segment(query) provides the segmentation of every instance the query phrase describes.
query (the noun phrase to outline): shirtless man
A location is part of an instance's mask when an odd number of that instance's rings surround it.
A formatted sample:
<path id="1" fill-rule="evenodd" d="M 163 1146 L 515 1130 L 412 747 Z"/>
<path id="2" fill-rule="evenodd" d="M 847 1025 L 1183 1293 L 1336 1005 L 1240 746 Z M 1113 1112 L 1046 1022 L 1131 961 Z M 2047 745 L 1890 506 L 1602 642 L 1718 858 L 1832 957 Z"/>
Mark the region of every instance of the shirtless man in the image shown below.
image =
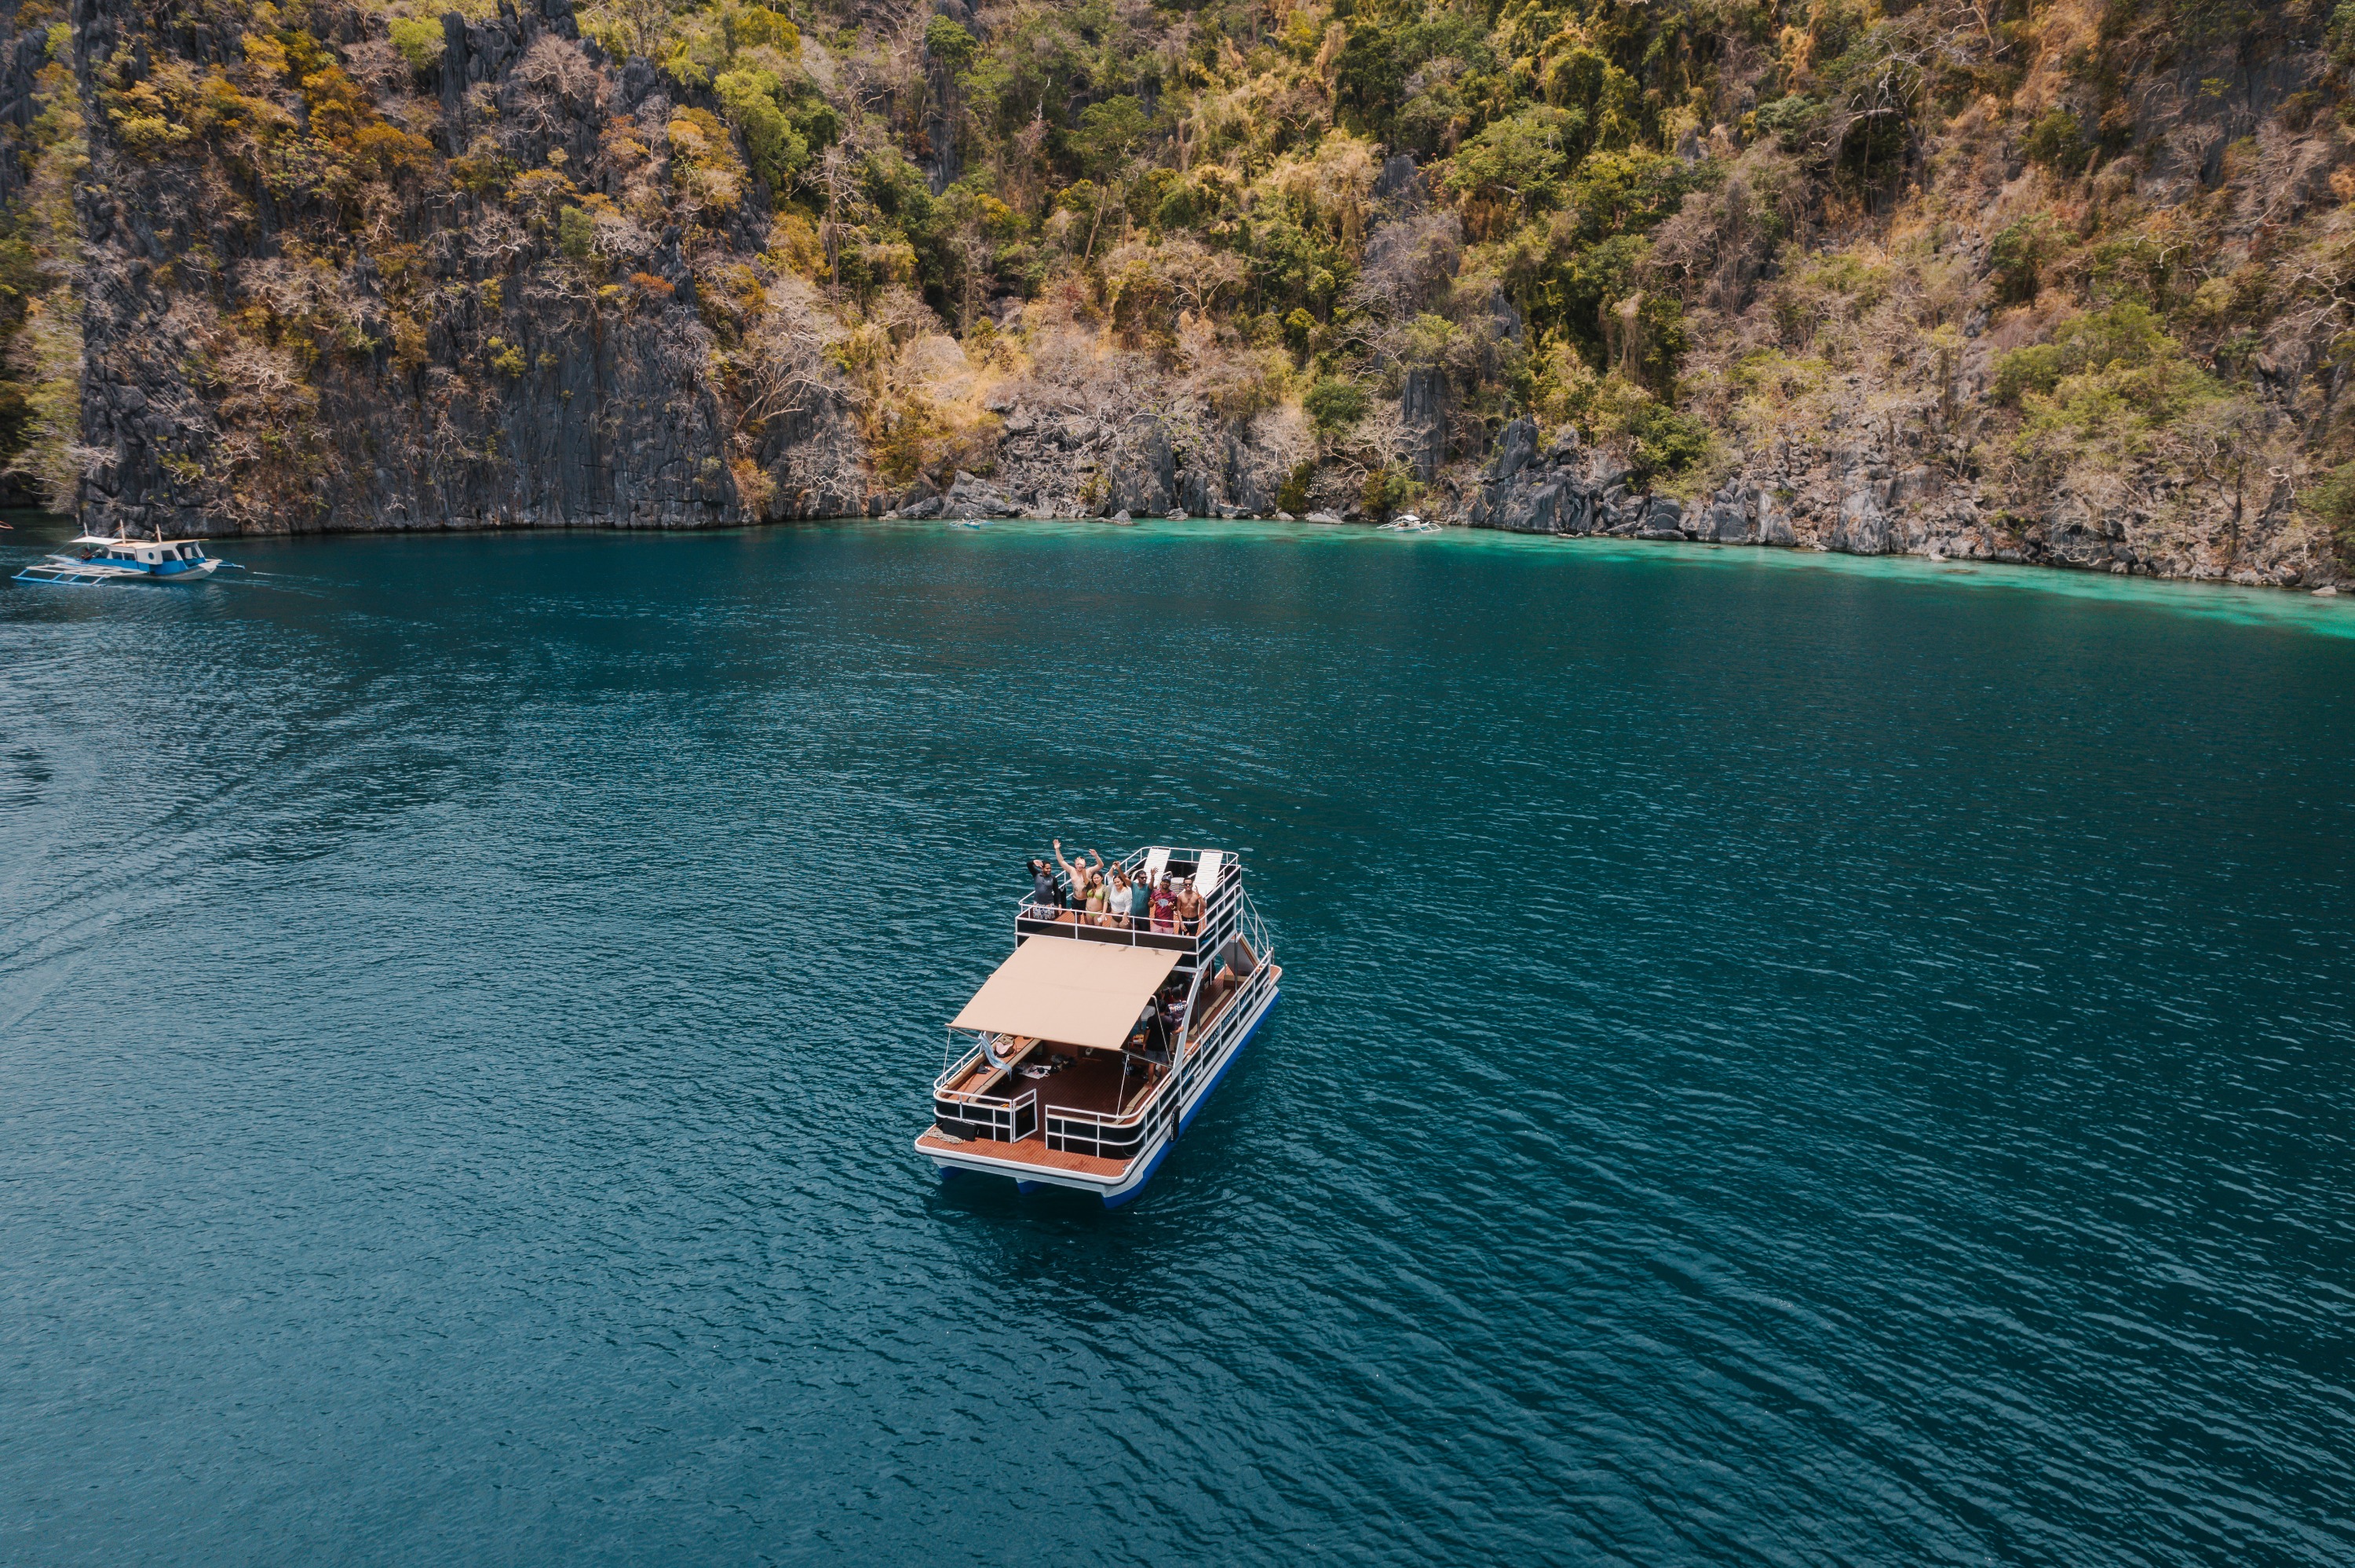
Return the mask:
<path id="1" fill-rule="evenodd" d="M 1176 895 L 1176 910 L 1178 919 L 1179 934 L 1191 935 L 1199 931 L 1200 918 L 1204 911 L 1205 902 L 1194 885 L 1193 880 L 1189 878 L 1178 885 Z"/>
<path id="2" fill-rule="evenodd" d="M 1092 883 L 1101 879 L 1103 863 L 1101 855 L 1097 855 L 1093 869 L 1088 865 L 1086 853 L 1082 853 L 1073 861 L 1064 860 L 1059 839 L 1052 841 L 1054 858 L 1068 880 L 1071 906 L 1075 912 L 1089 908 L 1088 895 Z M 1102 923 L 1094 920 L 1089 920 L 1090 925 Z"/>

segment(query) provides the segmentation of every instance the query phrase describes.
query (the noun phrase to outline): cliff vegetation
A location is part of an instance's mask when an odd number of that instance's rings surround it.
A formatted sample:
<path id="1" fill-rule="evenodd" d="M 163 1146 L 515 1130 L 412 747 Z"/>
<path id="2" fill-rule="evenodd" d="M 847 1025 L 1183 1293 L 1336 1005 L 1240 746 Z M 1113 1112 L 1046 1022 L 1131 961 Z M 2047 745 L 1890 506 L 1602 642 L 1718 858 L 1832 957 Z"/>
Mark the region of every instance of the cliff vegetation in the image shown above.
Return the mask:
<path id="1" fill-rule="evenodd" d="M 0 460 L 93 526 L 208 531 L 592 524 L 675 527 L 838 514 L 1429 515 L 1481 525 L 2061 562 L 2116 571 L 2323 585 L 2355 560 L 2355 431 L 2342 397 L 2355 348 L 2355 6 L 2318 0 L 21 0 L 0 36 Z"/>

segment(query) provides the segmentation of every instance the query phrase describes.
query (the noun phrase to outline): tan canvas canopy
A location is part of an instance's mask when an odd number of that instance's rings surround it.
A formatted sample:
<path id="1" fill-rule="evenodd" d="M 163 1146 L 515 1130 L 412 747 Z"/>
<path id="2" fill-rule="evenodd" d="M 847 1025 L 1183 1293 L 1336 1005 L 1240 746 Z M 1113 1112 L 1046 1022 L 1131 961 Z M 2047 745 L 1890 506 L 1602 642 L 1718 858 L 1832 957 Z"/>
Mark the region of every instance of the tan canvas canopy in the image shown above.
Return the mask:
<path id="1" fill-rule="evenodd" d="M 1122 1047 L 1145 1008 L 1178 961 L 1174 952 L 1060 938 L 1031 937 L 1004 962 L 954 1019 L 951 1026 L 1105 1049 Z"/>

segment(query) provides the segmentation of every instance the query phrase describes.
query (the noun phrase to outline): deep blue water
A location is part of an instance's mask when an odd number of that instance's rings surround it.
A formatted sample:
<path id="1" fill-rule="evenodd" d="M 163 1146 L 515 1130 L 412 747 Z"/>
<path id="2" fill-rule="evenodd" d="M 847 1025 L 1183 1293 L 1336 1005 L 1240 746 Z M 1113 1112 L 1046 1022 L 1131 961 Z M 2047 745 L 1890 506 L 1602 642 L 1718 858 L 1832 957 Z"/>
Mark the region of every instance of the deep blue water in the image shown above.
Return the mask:
<path id="1" fill-rule="evenodd" d="M 0 1559 L 48 1563 L 2343 1563 L 2355 1559 L 2355 614 L 2306 599 L 1721 551 L 1263 528 L 871 525 L 693 536 L 368 538 L 226 546 L 258 575 L 194 588 L 0 589 Z M 1122 1211 L 971 1178 L 942 1187 L 911 1152 L 948 1016 L 1007 948 L 1020 860 L 1055 836 L 1109 853 L 1154 839 L 1239 847 L 1287 969 L 1284 1005 L 1139 1202 Z"/>

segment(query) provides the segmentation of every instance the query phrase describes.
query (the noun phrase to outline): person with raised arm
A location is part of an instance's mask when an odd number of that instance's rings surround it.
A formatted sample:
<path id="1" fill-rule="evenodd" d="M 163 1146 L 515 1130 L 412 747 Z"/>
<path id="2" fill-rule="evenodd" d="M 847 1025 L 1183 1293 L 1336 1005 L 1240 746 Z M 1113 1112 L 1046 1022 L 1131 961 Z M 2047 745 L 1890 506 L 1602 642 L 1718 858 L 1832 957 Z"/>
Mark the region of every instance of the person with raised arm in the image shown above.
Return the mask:
<path id="1" fill-rule="evenodd" d="M 1089 895 L 1091 882 L 1101 878 L 1102 857 L 1097 855 L 1095 867 L 1092 870 L 1087 863 L 1087 854 L 1083 852 L 1073 860 L 1066 860 L 1061 853 L 1060 838 L 1051 842 L 1055 861 L 1063 873 L 1069 887 L 1067 905 L 1075 911 L 1100 908 L 1101 905 L 1091 906 Z"/>

